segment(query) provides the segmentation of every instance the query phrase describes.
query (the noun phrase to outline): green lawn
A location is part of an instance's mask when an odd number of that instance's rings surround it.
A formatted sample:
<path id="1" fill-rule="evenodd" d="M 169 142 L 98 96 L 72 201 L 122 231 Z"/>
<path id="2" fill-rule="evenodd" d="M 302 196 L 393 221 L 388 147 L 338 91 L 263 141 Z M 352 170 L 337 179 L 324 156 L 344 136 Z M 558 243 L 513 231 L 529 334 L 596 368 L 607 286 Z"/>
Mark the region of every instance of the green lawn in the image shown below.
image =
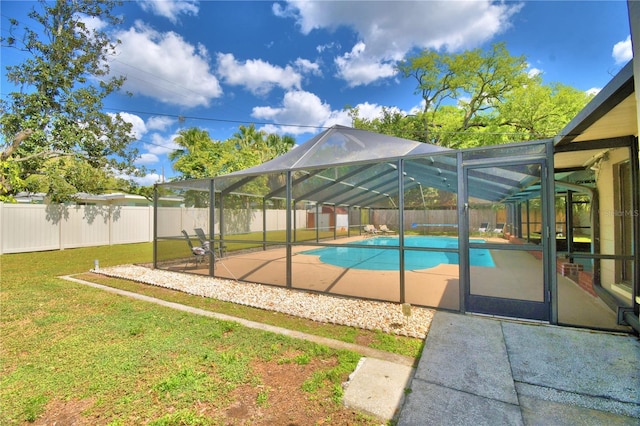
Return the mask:
<path id="1" fill-rule="evenodd" d="M 242 327 L 237 324 L 194 315 L 112 294 L 57 278 L 61 275 L 80 274 L 86 279 L 95 259 L 104 267 L 118 264 L 151 262 L 151 244 L 131 244 L 0 256 L 0 322 L 2 341 L 0 349 L 0 424 L 19 424 L 41 420 L 58 407 L 80 407 L 77 414 L 90 423 L 119 425 L 130 424 L 218 424 L 226 422 L 222 409 L 232 403 L 238 389 L 244 386 L 257 390 L 256 403 L 268 411 L 270 392 L 255 369 L 256 364 L 309 363 L 316 366 L 300 388 L 308 395 L 308 404 L 330 417 L 340 410 L 341 384 L 355 367 L 360 356 L 352 352 L 335 350 L 308 342 Z M 120 280 L 101 278 L 94 279 L 102 283 L 205 309 L 370 346 L 418 357 L 423 341 L 338 326 L 324 325 L 280 314 L 254 309 Z M 355 423 L 370 424 L 370 419 L 360 418 Z"/>

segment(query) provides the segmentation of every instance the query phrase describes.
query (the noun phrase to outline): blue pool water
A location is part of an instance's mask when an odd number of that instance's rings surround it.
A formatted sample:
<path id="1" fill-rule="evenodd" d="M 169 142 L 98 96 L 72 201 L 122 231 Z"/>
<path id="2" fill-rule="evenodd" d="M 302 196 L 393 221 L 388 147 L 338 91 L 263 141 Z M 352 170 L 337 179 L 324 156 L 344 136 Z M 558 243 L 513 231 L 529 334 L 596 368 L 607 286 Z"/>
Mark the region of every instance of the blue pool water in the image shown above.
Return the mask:
<path id="1" fill-rule="evenodd" d="M 353 244 L 377 246 L 398 246 L 398 236 L 394 237 L 377 237 L 342 245 L 338 247 L 325 247 L 302 252 L 302 254 L 319 256 L 320 260 L 325 263 L 345 268 L 372 270 L 399 270 L 399 257 L 398 250 L 355 247 L 349 246 Z M 405 251 L 405 270 L 418 270 L 431 268 L 443 264 L 458 264 L 459 260 L 458 253 L 431 251 Z M 405 247 L 423 247 L 457 249 L 458 243 L 456 238 L 444 237 L 411 236 L 405 238 Z M 470 266 L 496 267 L 488 249 L 470 249 Z M 474 243 L 482 243 L 482 240 L 473 240 Z"/>

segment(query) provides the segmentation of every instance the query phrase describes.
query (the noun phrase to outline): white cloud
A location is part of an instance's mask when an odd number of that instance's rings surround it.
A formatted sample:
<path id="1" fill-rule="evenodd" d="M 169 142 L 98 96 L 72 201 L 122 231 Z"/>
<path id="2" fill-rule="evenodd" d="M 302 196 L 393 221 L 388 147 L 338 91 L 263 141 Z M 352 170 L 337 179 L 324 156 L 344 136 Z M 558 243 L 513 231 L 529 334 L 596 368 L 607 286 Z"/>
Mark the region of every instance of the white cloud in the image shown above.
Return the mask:
<path id="1" fill-rule="evenodd" d="M 175 24 L 178 22 L 178 16 L 181 14 L 191 15 L 196 16 L 199 11 L 198 2 L 191 0 L 138 0 L 138 3 L 144 11 L 153 13 L 153 14 L 164 17 L 168 19 Z"/>
<path id="2" fill-rule="evenodd" d="M 351 127 L 352 125 L 352 119 L 348 111 L 344 110 L 332 110 L 328 118 L 322 123 L 322 127 L 330 127 L 335 125 L 339 125 Z"/>
<path id="3" fill-rule="evenodd" d="M 124 85 L 125 90 L 153 98 L 165 103 L 187 107 L 208 106 L 211 100 L 222 95 L 222 90 L 216 77 L 210 72 L 208 53 L 202 45 L 194 46 L 185 41 L 180 35 L 174 32 L 160 33 L 137 21 L 135 26 L 126 31 L 121 31 L 115 35 L 123 43 L 118 46 L 116 59 L 109 64 L 114 75 L 125 75 L 127 79 Z"/>
<path id="4" fill-rule="evenodd" d="M 156 173 L 149 173 L 142 177 L 130 177 L 128 178 L 132 180 L 141 186 L 149 186 L 153 185 L 162 181 L 162 177 L 160 174 Z"/>
<path id="5" fill-rule="evenodd" d="M 322 72 L 320 68 L 320 64 L 316 62 L 312 62 L 306 59 L 298 58 L 295 62 L 295 66 L 304 74 L 311 74 L 317 76 L 321 76 Z"/>
<path id="6" fill-rule="evenodd" d="M 101 31 L 105 29 L 108 25 L 108 23 L 98 17 L 93 16 L 89 16 L 82 14 L 77 15 L 81 21 L 85 24 L 86 28 L 88 34 L 92 34 L 93 31 Z"/>
<path id="7" fill-rule="evenodd" d="M 120 112 L 119 114 L 124 121 L 132 125 L 131 134 L 135 139 L 139 139 L 147 132 L 147 128 L 143 120 L 137 115 L 125 112 Z M 108 114 L 113 116 L 116 114 Z"/>
<path id="8" fill-rule="evenodd" d="M 339 50 L 341 49 L 341 45 L 340 44 L 335 42 L 331 42 L 323 45 L 317 45 L 316 50 L 320 53 L 324 52 L 326 50 L 331 50 L 335 49 Z"/>
<path id="9" fill-rule="evenodd" d="M 380 79 L 394 76 L 396 72 L 394 63 L 383 61 L 372 61 L 371 58 L 365 55 L 366 46 L 362 42 L 355 45 L 351 52 L 346 53 L 342 56 L 335 59 L 335 63 L 338 69 L 337 76 L 346 81 L 349 87 L 355 87 L 361 85 L 366 85 Z"/>
<path id="10" fill-rule="evenodd" d="M 172 118 L 164 116 L 154 116 L 147 119 L 146 125 L 148 130 L 156 130 L 161 131 L 166 130 L 170 126 L 175 123 L 176 120 Z"/>
<path id="11" fill-rule="evenodd" d="M 146 166 L 159 163 L 161 161 L 160 157 L 180 148 L 173 140 L 178 134 L 173 134 L 169 136 L 164 136 L 158 133 L 151 133 L 142 143 L 141 154 L 135 161 L 135 165 L 144 165 Z"/>
<path id="12" fill-rule="evenodd" d="M 357 105 L 358 113 L 359 118 L 363 118 L 365 119 L 372 120 L 383 116 L 383 111 L 384 107 L 380 105 L 376 104 L 371 104 L 365 101 L 365 103 Z M 403 113 L 399 108 L 395 107 L 388 108 L 387 106 L 387 110 L 392 113 Z"/>
<path id="13" fill-rule="evenodd" d="M 334 125 L 352 126 L 352 119 L 347 110 L 332 110 L 330 105 L 322 102 L 318 96 L 312 93 L 303 91 L 295 91 L 285 93 L 281 107 L 253 107 L 252 116 L 259 119 L 272 120 L 275 124 L 264 125 L 261 129 L 269 133 L 285 133 L 297 135 L 307 133 L 315 133 L 319 127 L 330 127 Z M 360 118 L 373 119 L 381 117 L 383 113 L 383 106 L 366 102 L 355 106 Z M 291 126 L 290 123 L 295 123 L 306 127 Z M 394 107 L 394 112 L 405 113 Z"/>
<path id="14" fill-rule="evenodd" d="M 590 95 L 594 96 L 598 94 L 602 89 L 600 88 L 591 88 L 586 91 L 587 94 Z"/>
<path id="15" fill-rule="evenodd" d="M 331 113 L 331 109 L 329 105 L 321 101 L 319 97 L 312 93 L 304 91 L 292 91 L 285 94 L 283 99 L 282 106 L 277 108 L 271 107 L 254 107 L 251 115 L 258 119 L 262 119 L 271 120 L 278 124 L 285 124 L 294 123 L 305 126 L 316 126 L 329 118 Z M 286 127 L 285 132 L 290 133 L 297 134 L 309 132 L 309 128 L 299 127 Z"/>
<path id="16" fill-rule="evenodd" d="M 161 182 L 161 175 L 153 172 L 149 173 L 144 176 L 134 176 L 129 174 L 125 174 L 117 172 L 113 173 L 117 178 L 135 182 L 136 183 L 141 186 L 150 186 L 155 184 Z"/>
<path id="17" fill-rule="evenodd" d="M 180 146 L 173 141 L 178 134 L 173 134 L 169 136 L 164 136 L 154 132 L 151 136 L 151 143 L 148 142 L 143 144 L 144 149 L 149 153 L 156 155 L 164 155 L 175 150 L 180 149 Z"/>
<path id="18" fill-rule="evenodd" d="M 543 72 L 541 69 L 537 68 L 533 67 L 535 68 L 530 68 L 527 72 L 529 78 L 532 78 L 537 76 L 543 74 Z"/>
<path id="19" fill-rule="evenodd" d="M 149 135 L 150 141 L 146 138 L 142 143 L 141 153 L 138 158 L 133 163 L 138 166 L 145 166 L 158 165 L 161 161 L 161 157 L 176 149 L 181 148 L 173 140 L 178 134 L 173 134 L 169 136 L 164 136 L 157 133 L 153 133 Z M 153 173 L 141 178 L 127 175 L 120 176 L 127 179 L 133 180 L 144 186 L 158 182 L 159 176 Z M 143 181 L 148 183 L 142 183 Z"/>
<path id="20" fill-rule="evenodd" d="M 242 62 L 236 60 L 233 54 L 228 54 L 218 53 L 217 57 L 218 67 L 218 74 L 226 84 L 242 86 L 254 94 L 260 95 L 264 95 L 268 93 L 275 87 L 279 87 L 286 90 L 295 89 L 300 89 L 302 76 L 289 65 L 284 68 L 276 66 L 261 60 L 249 60 Z"/>
<path id="21" fill-rule="evenodd" d="M 631 42 L 631 37 L 627 36 L 626 40 L 618 42 L 614 46 L 612 50 L 612 57 L 614 58 L 616 65 L 625 64 L 632 59 L 633 55 L 632 43 Z"/>
<path id="22" fill-rule="evenodd" d="M 154 164 L 159 162 L 159 158 L 157 155 L 149 153 L 143 153 L 145 154 L 141 154 L 139 158 L 135 160 L 135 164 L 138 165 L 143 165 Z"/>
<path id="23" fill-rule="evenodd" d="M 276 16 L 295 20 L 301 32 L 307 34 L 316 29 L 334 30 L 341 26 L 349 27 L 356 31 L 359 43 L 367 49 L 362 49 L 355 45 L 351 52 L 336 59 L 340 76 L 346 80 L 350 86 L 365 84 L 393 75 L 390 71 L 392 63 L 402 58 L 413 49 L 443 49 L 454 51 L 477 47 L 509 27 L 509 19 L 522 8 L 522 3 L 477 0 L 473 1 L 420 1 L 399 3 L 388 1 L 347 2 L 339 1 L 315 2 L 288 2 L 285 7 L 274 5 L 273 11 Z"/>

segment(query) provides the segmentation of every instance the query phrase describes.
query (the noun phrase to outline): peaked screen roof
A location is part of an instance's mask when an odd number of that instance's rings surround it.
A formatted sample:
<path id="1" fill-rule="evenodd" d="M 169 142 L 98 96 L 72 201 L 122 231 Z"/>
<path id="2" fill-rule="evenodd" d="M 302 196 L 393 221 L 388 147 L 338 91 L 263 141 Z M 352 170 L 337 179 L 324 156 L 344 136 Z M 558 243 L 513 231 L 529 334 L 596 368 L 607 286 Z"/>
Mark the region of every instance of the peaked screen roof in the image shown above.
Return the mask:
<path id="1" fill-rule="evenodd" d="M 458 172 L 456 155 L 458 151 L 429 144 L 342 126 L 334 126 L 279 157 L 254 167 L 214 178 L 216 190 L 224 194 L 237 193 L 252 193 L 251 182 L 260 176 L 270 175 L 268 191 L 260 195 L 266 199 L 286 197 L 286 183 L 275 176 L 287 171 L 294 171 L 292 195 L 293 199 L 333 204 L 389 208 L 397 207 L 394 200 L 398 194 L 397 160 L 404 157 L 405 190 L 415 186 L 430 187 L 450 192 L 457 193 Z M 503 200 L 517 196 L 536 182 L 537 170 L 529 170 L 527 166 L 507 166 L 469 172 L 470 181 L 469 194 L 474 197 L 492 201 Z M 544 145 L 517 144 L 510 148 L 504 145 L 490 153 L 483 150 L 470 151 L 466 155 L 471 159 L 475 156 L 501 156 L 514 149 L 517 153 L 533 153 L 544 152 Z M 526 198 L 533 194 L 526 192 Z"/>
<path id="2" fill-rule="evenodd" d="M 342 126 L 336 125 L 317 135 L 301 145 L 274 159 L 257 166 L 247 169 L 232 173 L 225 176 L 239 176 L 300 169 L 314 168 L 374 160 L 390 159 L 412 154 L 421 154 L 451 151 L 450 149 L 410 140 Z"/>

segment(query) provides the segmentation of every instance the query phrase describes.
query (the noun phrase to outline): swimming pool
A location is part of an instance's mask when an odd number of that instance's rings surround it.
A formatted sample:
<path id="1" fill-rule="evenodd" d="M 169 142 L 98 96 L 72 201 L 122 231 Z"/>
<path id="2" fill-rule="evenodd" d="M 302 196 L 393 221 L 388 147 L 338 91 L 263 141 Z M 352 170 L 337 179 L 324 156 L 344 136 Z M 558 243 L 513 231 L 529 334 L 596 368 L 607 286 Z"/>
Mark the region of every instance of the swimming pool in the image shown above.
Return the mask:
<path id="1" fill-rule="evenodd" d="M 394 237 L 377 237 L 345 244 L 338 247 L 325 247 L 301 252 L 301 254 L 319 256 L 320 260 L 324 263 L 346 268 L 369 270 L 399 270 L 399 258 L 398 249 L 383 249 L 356 247 L 352 247 L 353 244 L 376 246 L 398 246 L 398 236 Z M 405 250 L 405 270 L 418 270 L 432 268 L 441 264 L 450 264 L 457 265 L 459 261 L 458 253 L 431 251 L 419 251 Z M 421 247 L 457 249 L 458 244 L 457 238 L 445 237 L 411 236 L 404 238 L 405 247 Z M 486 249 L 470 249 L 470 266 L 495 267 L 490 251 Z M 483 240 L 471 240 L 475 243 L 483 243 Z"/>

